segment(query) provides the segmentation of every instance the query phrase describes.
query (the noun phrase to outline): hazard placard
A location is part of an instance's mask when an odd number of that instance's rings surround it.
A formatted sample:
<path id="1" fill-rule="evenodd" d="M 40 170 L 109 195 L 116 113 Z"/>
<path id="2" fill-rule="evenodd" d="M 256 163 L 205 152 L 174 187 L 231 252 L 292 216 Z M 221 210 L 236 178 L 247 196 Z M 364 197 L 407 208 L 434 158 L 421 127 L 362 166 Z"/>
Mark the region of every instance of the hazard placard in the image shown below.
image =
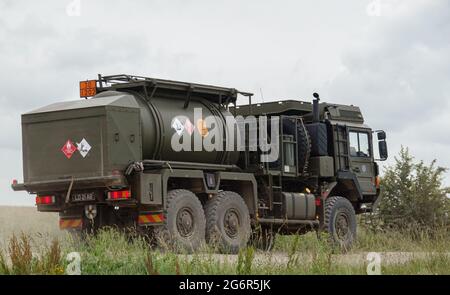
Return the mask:
<path id="1" fill-rule="evenodd" d="M 68 159 L 70 159 L 75 151 L 77 151 L 77 148 L 71 140 L 69 140 L 71 139 L 67 140 L 63 147 L 62 146 L 61 150 Z"/>

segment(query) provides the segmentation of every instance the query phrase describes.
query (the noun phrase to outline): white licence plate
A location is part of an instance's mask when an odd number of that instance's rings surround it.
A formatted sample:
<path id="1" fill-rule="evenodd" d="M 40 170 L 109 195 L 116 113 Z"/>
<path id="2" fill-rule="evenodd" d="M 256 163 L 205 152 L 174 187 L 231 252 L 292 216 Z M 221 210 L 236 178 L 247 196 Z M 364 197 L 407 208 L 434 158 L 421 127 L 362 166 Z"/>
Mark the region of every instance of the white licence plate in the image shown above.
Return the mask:
<path id="1" fill-rule="evenodd" d="M 93 192 L 85 192 L 81 193 L 76 193 L 72 194 L 71 199 L 71 200 L 75 202 L 84 201 L 95 201 L 95 193 Z"/>

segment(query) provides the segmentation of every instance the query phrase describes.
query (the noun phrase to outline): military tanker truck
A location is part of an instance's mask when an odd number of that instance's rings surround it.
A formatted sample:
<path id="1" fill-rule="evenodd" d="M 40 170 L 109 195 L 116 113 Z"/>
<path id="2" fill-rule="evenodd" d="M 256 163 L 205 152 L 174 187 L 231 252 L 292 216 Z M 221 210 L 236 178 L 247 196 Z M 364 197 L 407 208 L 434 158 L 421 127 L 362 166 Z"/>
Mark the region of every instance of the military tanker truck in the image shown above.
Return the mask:
<path id="1" fill-rule="evenodd" d="M 356 214 L 370 211 L 380 192 L 379 170 L 375 158 L 373 141 L 378 141 L 378 161 L 387 159 L 386 133 L 379 130 L 375 131 L 365 124 L 360 109 L 356 106 L 320 102 L 320 96 L 315 93 L 313 102 L 294 100 L 252 103 L 252 94 L 229 88 L 128 75 L 99 76 L 96 80 L 80 81 L 80 100 L 54 103 L 22 115 L 23 165 L 24 183 L 13 181 L 12 189 L 36 195 L 37 210 L 43 212 L 59 212 L 60 228 L 78 232 L 93 231 L 105 226 L 132 227 L 147 234 L 157 236 L 190 252 L 205 243 L 215 244 L 222 252 L 235 253 L 250 242 L 262 249 L 271 249 L 276 234 L 305 233 L 309 231 L 328 231 L 332 242 L 348 250 L 356 237 Z M 248 103 L 237 105 L 237 97 L 245 98 Z"/>

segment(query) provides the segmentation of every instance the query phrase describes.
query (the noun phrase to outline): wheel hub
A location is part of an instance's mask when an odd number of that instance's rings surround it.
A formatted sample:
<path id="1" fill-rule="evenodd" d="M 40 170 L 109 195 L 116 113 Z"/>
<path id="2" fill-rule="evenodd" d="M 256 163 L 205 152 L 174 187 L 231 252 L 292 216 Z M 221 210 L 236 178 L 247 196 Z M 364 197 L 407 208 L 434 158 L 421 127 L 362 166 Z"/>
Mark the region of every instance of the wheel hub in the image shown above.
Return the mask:
<path id="1" fill-rule="evenodd" d="M 194 230 L 194 220 L 193 215 L 190 209 L 188 208 L 183 208 L 178 212 L 177 217 L 177 229 L 181 236 L 186 237 L 187 237 L 193 234 Z"/>
<path id="2" fill-rule="evenodd" d="M 337 237 L 341 240 L 344 240 L 347 236 L 349 233 L 349 224 L 347 216 L 343 213 L 340 213 L 340 214 L 336 216 L 336 219 L 335 224 Z"/>
<path id="3" fill-rule="evenodd" d="M 232 238 L 236 237 L 238 235 L 240 222 L 239 221 L 239 216 L 237 212 L 233 209 L 228 209 L 230 210 L 227 210 L 224 216 L 224 228 L 227 235 Z"/>

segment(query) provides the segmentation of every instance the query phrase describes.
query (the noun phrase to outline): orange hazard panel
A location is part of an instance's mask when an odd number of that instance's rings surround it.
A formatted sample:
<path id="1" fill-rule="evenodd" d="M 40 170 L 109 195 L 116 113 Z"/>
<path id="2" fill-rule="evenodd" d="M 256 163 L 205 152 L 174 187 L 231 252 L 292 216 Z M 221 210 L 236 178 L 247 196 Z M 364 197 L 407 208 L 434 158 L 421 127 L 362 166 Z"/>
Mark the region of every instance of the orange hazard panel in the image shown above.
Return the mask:
<path id="1" fill-rule="evenodd" d="M 89 80 L 85 81 L 80 81 L 80 97 L 88 97 L 96 95 L 96 80 Z"/>
<path id="2" fill-rule="evenodd" d="M 138 218 L 138 224 L 142 224 L 157 223 L 162 223 L 164 220 L 164 216 L 161 212 L 160 214 L 140 214 Z"/>
<path id="3" fill-rule="evenodd" d="M 60 229 L 66 229 L 81 228 L 82 226 L 82 220 L 81 218 L 79 219 L 60 219 L 59 226 L 60 224 Z"/>

